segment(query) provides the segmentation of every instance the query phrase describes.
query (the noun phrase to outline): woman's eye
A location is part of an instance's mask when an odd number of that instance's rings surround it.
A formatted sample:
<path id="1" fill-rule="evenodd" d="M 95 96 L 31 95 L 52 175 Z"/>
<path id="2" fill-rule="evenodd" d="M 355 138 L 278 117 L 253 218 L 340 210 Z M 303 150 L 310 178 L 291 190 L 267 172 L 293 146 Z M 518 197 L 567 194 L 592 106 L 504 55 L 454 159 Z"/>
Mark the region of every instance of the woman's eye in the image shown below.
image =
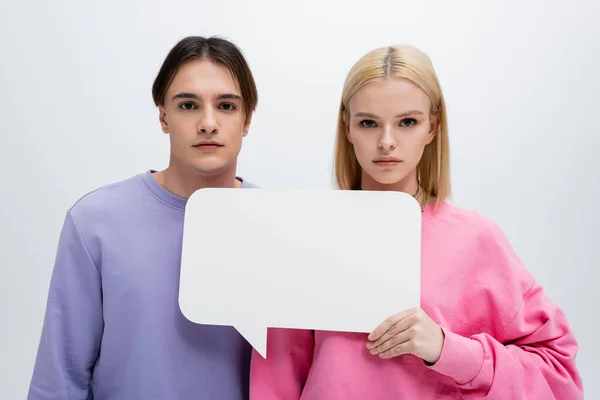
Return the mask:
<path id="1" fill-rule="evenodd" d="M 376 127 L 376 125 L 375 121 L 371 120 L 362 120 L 360 123 L 360 125 L 366 128 L 371 128 Z"/>
<path id="2" fill-rule="evenodd" d="M 231 111 L 235 110 L 235 105 L 230 103 L 223 103 L 220 107 L 226 111 Z"/>
<path id="3" fill-rule="evenodd" d="M 180 108 L 184 110 L 191 110 L 195 108 L 195 107 L 194 103 L 190 102 L 185 102 L 181 104 L 180 103 Z"/>
<path id="4" fill-rule="evenodd" d="M 417 121 L 415 119 L 411 118 L 405 118 L 407 119 L 403 119 L 400 123 L 400 126 L 405 127 L 410 127 L 414 125 Z"/>

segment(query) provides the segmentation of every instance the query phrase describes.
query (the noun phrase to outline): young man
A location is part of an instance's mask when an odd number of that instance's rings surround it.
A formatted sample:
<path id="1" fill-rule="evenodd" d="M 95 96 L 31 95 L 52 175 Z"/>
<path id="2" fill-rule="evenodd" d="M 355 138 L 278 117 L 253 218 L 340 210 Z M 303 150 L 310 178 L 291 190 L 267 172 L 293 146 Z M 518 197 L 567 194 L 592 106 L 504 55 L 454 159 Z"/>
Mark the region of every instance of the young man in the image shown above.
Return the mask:
<path id="1" fill-rule="evenodd" d="M 31 400 L 67 399 L 132 400 L 247 399 L 250 346 L 233 328 L 197 325 L 185 319 L 178 306 L 178 291 L 185 201 L 195 190 L 206 187 L 251 188 L 251 184 L 236 176 L 236 163 L 243 139 L 247 134 L 258 97 L 253 76 L 241 52 L 234 44 L 219 38 L 188 37 L 179 42 L 168 54 L 155 80 L 152 91 L 163 132 L 170 137 L 170 162 L 165 170 L 158 172 L 151 170 L 124 181 L 103 187 L 83 197 L 68 211 L 60 239 L 49 294 L 43 330 L 28 396 Z"/>

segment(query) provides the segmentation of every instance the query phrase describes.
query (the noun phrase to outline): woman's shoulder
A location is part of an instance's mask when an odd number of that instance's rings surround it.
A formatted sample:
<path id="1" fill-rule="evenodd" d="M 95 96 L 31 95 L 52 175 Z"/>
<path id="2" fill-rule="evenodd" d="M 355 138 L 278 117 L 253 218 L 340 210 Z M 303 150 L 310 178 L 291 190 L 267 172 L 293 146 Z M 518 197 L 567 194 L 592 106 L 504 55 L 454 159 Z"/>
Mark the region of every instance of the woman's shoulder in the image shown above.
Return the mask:
<path id="1" fill-rule="evenodd" d="M 443 202 L 436 209 L 434 204 L 431 204 L 423 220 L 424 227 L 429 233 L 434 235 L 438 244 L 442 241 L 451 247 L 470 254 L 473 261 L 473 273 L 484 274 L 490 274 L 498 279 L 513 283 L 517 282 L 521 292 L 530 287 L 533 281 L 533 277 L 524 265 L 507 236 L 494 220 L 476 210 L 468 209 L 447 202 Z"/>
<path id="2" fill-rule="evenodd" d="M 466 230 L 472 233 L 478 234 L 482 239 L 489 240 L 496 240 L 504 237 L 502 230 L 492 219 L 473 209 L 469 209 L 459 206 L 447 201 L 443 201 L 438 204 L 432 203 L 428 205 L 424 211 L 423 219 L 424 223 L 433 224 L 440 228 L 445 226 L 453 230 Z"/>

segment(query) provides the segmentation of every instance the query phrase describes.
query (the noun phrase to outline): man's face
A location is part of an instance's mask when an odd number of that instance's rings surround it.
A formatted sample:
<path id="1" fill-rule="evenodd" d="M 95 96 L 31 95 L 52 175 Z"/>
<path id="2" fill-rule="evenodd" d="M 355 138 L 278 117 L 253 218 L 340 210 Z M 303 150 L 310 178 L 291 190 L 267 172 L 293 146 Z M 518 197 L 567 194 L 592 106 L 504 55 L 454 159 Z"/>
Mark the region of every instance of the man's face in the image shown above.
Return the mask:
<path id="1" fill-rule="evenodd" d="M 193 60 L 181 66 L 165 95 L 164 104 L 159 107 L 162 130 L 170 136 L 171 150 L 171 163 L 176 163 L 181 167 L 191 168 L 203 174 L 216 174 L 231 167 L 235 168 L 238 155 L 241 149 L 243 137 L 247 135 L 250 122 L 246 125 L 241 92 L 231 73 L 225 66 L 204 60 Z"/>

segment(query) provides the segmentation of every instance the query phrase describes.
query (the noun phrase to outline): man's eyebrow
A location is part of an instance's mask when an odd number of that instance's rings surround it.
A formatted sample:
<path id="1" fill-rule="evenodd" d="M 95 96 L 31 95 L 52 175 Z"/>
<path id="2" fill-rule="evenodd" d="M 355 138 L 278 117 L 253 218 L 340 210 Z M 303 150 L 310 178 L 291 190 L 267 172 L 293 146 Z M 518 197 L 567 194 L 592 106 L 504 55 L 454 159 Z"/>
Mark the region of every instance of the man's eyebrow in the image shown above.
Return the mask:
<path id="1" fill-rule="evenodd" d="M 172 98 L 173 100 L 180 99 L 188 99 L 202 101 L 202 99 L 197 95 L 193 93 L 187 92 L 182 92 L 175 94 Z M 241 100 L 241 96 L 233 93 L 223 93 L 225 94 L 220 94 L 215 96 L 215 100 L 223 100 L 227 99 L 234 100 Z"/>
<path id="2" fill-rule="evenodd" d="M 231 93 L 228 93 L 224 94 L 220 94 L 215 97 L 215 100 L 223 100 L 227 99 L 236 100 L 241 100 L 241 96 Z"/>
<path id="3" fill-rule="evenodd" d="M 188 99 L 201 100 L 196 94 L 187 92 L 182 92 L 175 94 L 172 98 L 172 100 L 181 99 Z"/>

